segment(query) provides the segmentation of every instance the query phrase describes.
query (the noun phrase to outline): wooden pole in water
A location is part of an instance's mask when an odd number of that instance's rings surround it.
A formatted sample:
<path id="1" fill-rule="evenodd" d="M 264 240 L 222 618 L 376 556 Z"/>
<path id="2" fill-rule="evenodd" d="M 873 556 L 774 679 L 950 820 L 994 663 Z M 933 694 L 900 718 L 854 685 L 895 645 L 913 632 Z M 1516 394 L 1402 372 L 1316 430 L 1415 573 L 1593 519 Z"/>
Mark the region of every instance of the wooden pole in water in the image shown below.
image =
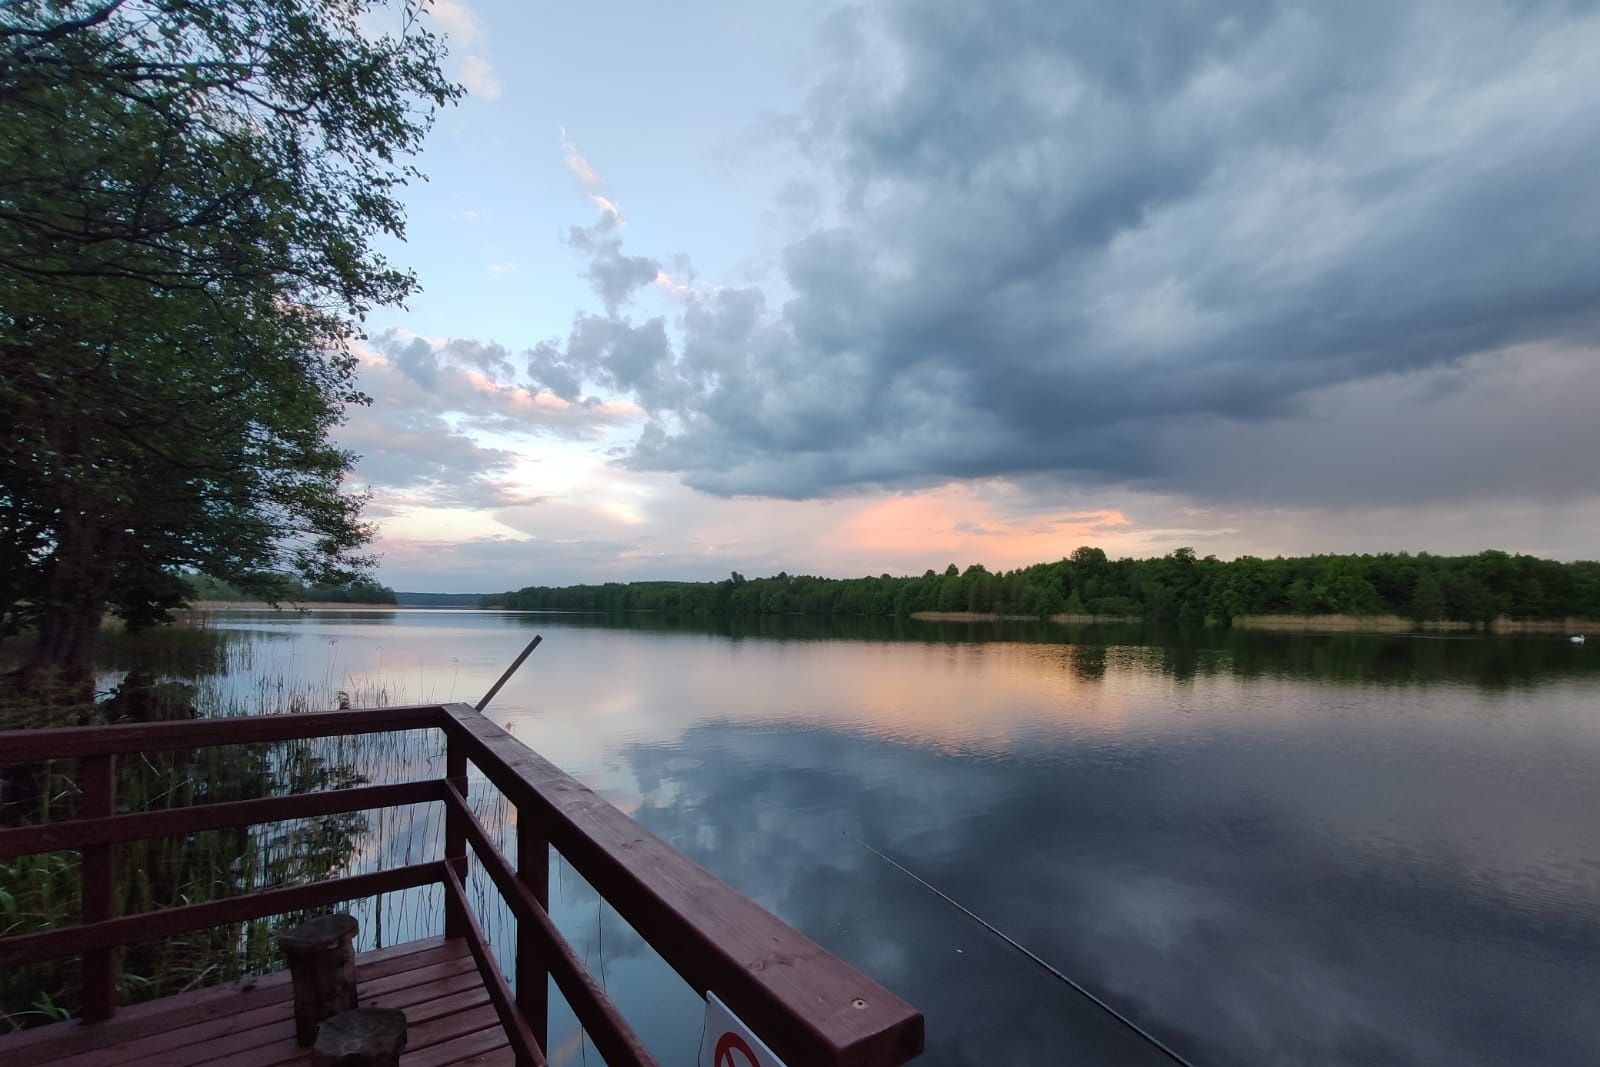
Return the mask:
<path id="1" fill-rule="evenodd" d="M 479 702 L 475 706 L 475 710 L 481 713 L 532 652 L 542 641 L 542 635 L 535 635 L 532 640 Z"/>

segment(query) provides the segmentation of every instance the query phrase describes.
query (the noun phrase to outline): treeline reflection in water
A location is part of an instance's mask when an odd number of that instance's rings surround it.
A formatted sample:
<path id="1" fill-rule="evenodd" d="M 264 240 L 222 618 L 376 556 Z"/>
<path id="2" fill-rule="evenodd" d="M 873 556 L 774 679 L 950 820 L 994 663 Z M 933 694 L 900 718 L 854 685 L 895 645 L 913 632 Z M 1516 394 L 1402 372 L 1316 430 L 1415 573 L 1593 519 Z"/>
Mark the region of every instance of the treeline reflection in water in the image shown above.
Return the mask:
<path id="1" fill-rule="evenodd" d="M 1600 1019 L 1590 988 L 1600 953 L 1600 785 L 1600 667 L 1587 649 L 1553 638 L 1285 634 L 1238 630 L 768 617 L 728 620 L 400 611 L 214 616 L 208 628 L 229 648 L 209 683 L 238 704 L 274 689 L 259 677 L 290 677 L 398 702 L 477 698 L 535 629 L 547 641 L 496 704 L 495 717 L 700 862 L 923 1008 L 929 1019 L 929 1064 L 1163 1062 L 1072 993 L 859 844 L 880 848 L 1109 999 L 1199 1064 L 1590 1064 Z M 668 1065 L 696 1062 L 700 1003 L 565 864 L 556 863 L 551 905 L 557 922 Z M 350 828 L 351 864 L 398 863 L 438 844 L 431 815 Z M 436 743 L 421 738 L 357 771 L 376 781 L 438 773 Z M 421 900 L 385 911 L 384 938 L 413 936 L 436 918 L 437 901 Z M 505 845 L 515 816 L 484 783 L 474 782 L 474 804 Z M 553 1062 L 592 1058 L 567 1013 L 553 1017 Z M 475 871 L 472 885 L 503 952 L 514 925 Z M 137 662 L 133 647 L 107 650 L 108 665 Z"/>
<path id="2" fill-rule="evenodd" d="M 1507 637 L 1456 633 L 1294 633 L 1219 626 L 1178 627 L 1117 622 L 1068 624 L 1035 620 L 961 621 L 910 618 L 780 615 L 738 617 L 680 616 L 646 612 L 619 614 L 517 612 L 496 614 L 534 628 L 544 625 L 671 634 L 697 633 L 739 640 L 788 641 L 878 641 L 965 644 L 1021 643 L 1046 645 L 1062 649 L 1061 664 L 1088 681 L 1103 676 L 1109 665 L 1162 673 L 1180 679 L 1227 674 L 1243 677 L 1297 677 L 1328 681 L 1392 684 L 1455 682 L 1491 688 L 1542 683 L 1565 676 L 1600 678 L 1600 658 L 1558 636 Z"/>

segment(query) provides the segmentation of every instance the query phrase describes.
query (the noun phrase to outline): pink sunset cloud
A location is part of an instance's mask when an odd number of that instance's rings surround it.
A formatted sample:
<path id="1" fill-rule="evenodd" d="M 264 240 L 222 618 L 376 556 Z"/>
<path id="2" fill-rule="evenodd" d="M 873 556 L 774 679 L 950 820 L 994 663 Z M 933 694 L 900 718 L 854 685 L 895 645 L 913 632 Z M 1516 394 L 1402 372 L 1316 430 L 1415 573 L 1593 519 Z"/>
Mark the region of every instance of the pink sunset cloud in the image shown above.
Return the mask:
<path id="1" fill-rule="evenodd" d="M 1093 543 L 1114 552 L 1144 547 L 1145 539 L 1123 512 L 1112 508 L 1007 515 L 1004 502 L 1015 504 L 1015 490 L 1004 482 L 979 485 L 953 484 L 930 490 L 899 493 L 871 503 L 840 524 L 834 532 L 835 547 L 846 552 L 904 559 L 946 559 L 960 563 L 981 562 L 990 567 L 1014 567 L 1063 557 L 1079 546 Z"/>

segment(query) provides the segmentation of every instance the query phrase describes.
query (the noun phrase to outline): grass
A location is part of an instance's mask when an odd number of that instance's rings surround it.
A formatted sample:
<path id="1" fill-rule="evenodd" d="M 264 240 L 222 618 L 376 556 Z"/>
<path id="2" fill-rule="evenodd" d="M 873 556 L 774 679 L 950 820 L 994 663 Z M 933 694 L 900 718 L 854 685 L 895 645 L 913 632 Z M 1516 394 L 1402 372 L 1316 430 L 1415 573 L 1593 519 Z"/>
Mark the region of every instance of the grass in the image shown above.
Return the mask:
<path id="1" fill-rule="evenodd" d="M 443 849 L 440 806 L 429 804 L 124 843 L 118 847 L 118 914 L 217 900 L 268 887 L 297 884 L 437 858 Z M 359 784 L 410 781 L 442 774 L 442 744 L 432 730 L 140 754 L 118 760 L 116 798 L 120 812 L 256 799 Z M 402 703 L 404 695 L 373 684 L 340 694 L 332 676 L 313 682 L 257 670 L 253 636 L 201 626 L 160 630 L 137 638 L 108 631 L 96 663 L 110 673 L 135 669 L 167 699 L 157 717 L 204 717 L 283 713 L 337 706 L 342 695 L 356 708 Z M 276 969 L 272 930 L 308 918 L 307 912 L 225 926 L 155 943 L 128 946 L 123 956 L 118 1000 L 132 1003 Z M 17 934 L 69 925 L 79 920 L 79 854 L 59 851 L 0 862 L 0 934 Z M 82 994 L 79 961 L 72 957 L 0 972 L 0 1032 L 69 1017 L 77 1012 Z M 354 913 L 361 925 L 359 946 L 367 949 L 436 933 L 443 898 L 437 886 L 350 902 L 337 909 Z M 20 794 L 5 815 L 10 823 L 56 821 L 76 815 L 80 801 L 73 760 L 4 769 Z M 51 704 L 12 698 L 0 705 L 0 728 L 11 729 L 105 721 L 109 704 Z M 480 789 L 474 799 L 488 826 L 502 833 L 506 814 L 497 793 Z M 492 893 L 478 895 L 488 918 L 496 912 Z"/>

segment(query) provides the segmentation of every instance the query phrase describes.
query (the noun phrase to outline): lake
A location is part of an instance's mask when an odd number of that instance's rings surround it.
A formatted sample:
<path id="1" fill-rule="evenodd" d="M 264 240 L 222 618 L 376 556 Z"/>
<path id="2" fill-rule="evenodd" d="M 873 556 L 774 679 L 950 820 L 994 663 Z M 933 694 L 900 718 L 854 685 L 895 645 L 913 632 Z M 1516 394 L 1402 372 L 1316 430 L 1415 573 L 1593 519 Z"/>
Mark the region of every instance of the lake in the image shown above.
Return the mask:
<path id="1" fill-rule="evenodd" d="M 1595 1064 L 1600 1047 L 1600 650 L 1552 638 L 1153 631 L 1144 628 L 767 618 L 727 623 L 476 611 L 216 612 L 208 625 L 250 651 L 225 663 L 218 684 L 250 692 L 300 682 L 401 702 L 476 701 L 535 631 L 546 640 L 490 708 L 490 716 L 708 868 L 926 1012 L 929 1065 L 1020 1063 L 1167 1063 L 1053 977 L 867 848 L 882 851 L 1110 1002 L 1201 1065 Z M 562 864 L 552 891 L 554 917 L 666 1065 L 694 1064 L 701 1032 L 701 1002 Z M 553 1062 L 600 1062 L 563 1015 L 553 1011 Z"/>

